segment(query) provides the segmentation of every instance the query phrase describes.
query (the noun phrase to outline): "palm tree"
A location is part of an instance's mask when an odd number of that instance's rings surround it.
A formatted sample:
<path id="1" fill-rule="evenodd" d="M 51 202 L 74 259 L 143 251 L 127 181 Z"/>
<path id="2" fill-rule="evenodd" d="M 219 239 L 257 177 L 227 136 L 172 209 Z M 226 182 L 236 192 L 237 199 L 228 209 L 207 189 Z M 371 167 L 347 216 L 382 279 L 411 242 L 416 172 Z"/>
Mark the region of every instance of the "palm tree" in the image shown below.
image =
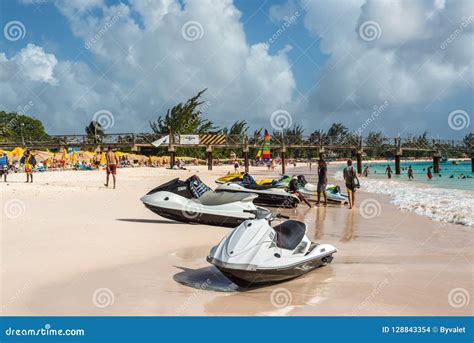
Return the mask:
<path id="1" fill-rule="evenodd" d="M 92 120 L 89 125 L 85 127 L 85 131 L 87 136 L 87 141 L 93 143 L 101 143 L 105 134 L 104 130 L 99 122 Z"/>
<path id="2" fill-rule="evenodd" d="M 369 156 L 374 157 L 378 155 L 376 154 L 380 154 L 384 140 L 384 138 L 382 132 L 374 132 L 370 131 L 366 139 L 365 140 L 367 146 L 371 148 L 367 153 Z"/>
<path id="3" fill-rule="evenodd" d="M 184 103 L 180 103 L 169 109 L 167 111 L 166 115 L 158 117 L 156 121 L 150 122 L 150 126 L 154 133 L 164 134 L 168 134 L 171 128 L 174 134 L 190 134 L 195 133 L 199 134 L 204 133 L 215 132 L 219 129 L 210 121 L 201 117 L 202 112 L 198 109 L 204 102 L 199 100 L 201 96 L 206 90 L 206 88 L 195 95 L 195 96 L 189 99 Z"/>
<path id="4" fill-rule="evenodd" d="M 327 134 L 322 130 L 314 130 L 316 131 L 312 132 L 308 140 L 310 144 L 318 145 L 322 145 L 326 144 L 327 136 Z"/>
<path id="5" fill-rule="evenodd" d="M 345 139 L 348 132 L 349 131 L 347 127 L 346 127 L 341 123 L 333 123 L 327 132 L 327 135 L 329 139 L 330 143 L 335 144 L 342 143 Z"/>

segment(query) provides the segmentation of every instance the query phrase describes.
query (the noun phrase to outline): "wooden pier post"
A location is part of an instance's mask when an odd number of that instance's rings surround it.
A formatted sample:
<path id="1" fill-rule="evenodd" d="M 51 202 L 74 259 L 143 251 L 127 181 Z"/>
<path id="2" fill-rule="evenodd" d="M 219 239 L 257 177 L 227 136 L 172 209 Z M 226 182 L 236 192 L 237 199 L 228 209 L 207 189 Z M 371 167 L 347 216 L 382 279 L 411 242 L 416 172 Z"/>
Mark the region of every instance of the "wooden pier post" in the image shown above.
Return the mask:
<path id="1" fill-rule="evenodd" d="M 319 149 L 318 147 L 318 156 L 319 160 L 323 160 L 324 159 L 325 149 L 324 147 L 320 147 Z"/>
<path id="2" fill-rule="evenodd" d="M 170 168 L 173 169 L 175 165 L 175 149 L 176 148 L 173 147 L 169 148 L 170 156 Z"/>
<path id="3" fill-rule="evenodd" d="M 356 153 L 357 167 L 357 172 L 360 176 L 362 173 L 362 150 L 358 150 Z"/>
<path id="4" fill-rule="evenodd" d="M 249 173 L 249 151 L 248 142 L 247 138 L 245 138 L 243 151 L 244 157 L 244 162 L 245 172 Z"/>
<path id="5" fill-rule="evenodd" d="M 439 174 L 440 170 L 439 162 L 440 163 L 441 154 L 438 152 L 433 155 L 433 172 L 437 174 Z"/>
<path id="6" fill-rule="evenodd" d="M 401 138 L 399 137 L 397 137 L 395 141 L 396 146 L 395 155 L 395 173 L 396 175 L 400 175 L 401 173 L 401 157 L 402 153 L 401 144 Z"/>
<path id="7" fill-rule="evenodd" d="M 286 163 L 285 159 L 286 147 L 284 146 L 282 146 L 281 151 L 281 163 L 282 171 L 282 175 L 284 175 L 286 171 Z"/>
<path id="8" fill-rule="evenodd" d="M 400 160 L 401 158 L 400 154 L 396 153 L 395 156 L 395 173 L 396 175 L 400 175 L 401 173 L 401 164 Z"/>
<path id="9" fill-rule="evenodd" d="M 176 147 L 171 143 L 171 139 L 170 138 L 170 143 L 168 147 L 168 150 L 170 154 L 170 168 L 173 169 L 175 165 L 175 153 Z"/>
<path id="10" fill-rule="evenodd" d="M 212 150 L 212 146 L 207 146 L 206 149 L 207 158 L 208 170 L 212 170 L 213 161 Z"/>
<path id="11" fill-rule="evenodd" d="M 173 129 L 170 125 L 168 128 L 169 132 L 168 141 L 169 141 L 168 146 L 168 150 L 170 153 L 170 168 L 173 169 L 175 165 L 175 153 L 174 138 Z"/>

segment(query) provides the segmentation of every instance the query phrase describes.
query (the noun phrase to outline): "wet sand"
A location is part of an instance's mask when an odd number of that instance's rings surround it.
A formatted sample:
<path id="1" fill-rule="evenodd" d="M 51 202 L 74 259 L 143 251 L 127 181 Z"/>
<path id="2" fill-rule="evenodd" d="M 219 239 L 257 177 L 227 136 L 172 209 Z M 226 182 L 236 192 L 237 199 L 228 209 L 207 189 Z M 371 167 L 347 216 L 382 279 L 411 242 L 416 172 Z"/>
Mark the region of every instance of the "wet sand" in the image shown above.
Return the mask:
<path id="1" fill-rule="evenodd" d="M 232 167 L 219 167 L 210 172 L 204 167 L 191 167 L 192 171 L 177 171 L 143 168 L 118 170 L 118 190 L 104 189 L 104 172 L 54 172 L 35 175 L 35 184 L 23 184 L 23 174 L 10 175 L 11 184 L 0 183 L 2 212 L 1 243 L 1 309 L 3 315 L 410 315 L 468 315 L 473 313 L 473 238 L 472 230 L 462 226 L 439 223 L 413 213 L 400 211 L 384 196 L 358 192 L 356 208 L 350 212 L 345 206 L 335 205 L 310 209 L 303 205 L 295 210 L 284 210 L 285 214 L 299 218 L 308 224 L 308 237 L 315 241 L 333 244 L 339 249 L 332 263 L 291 281 L 270 286 L 247 290 L 238 289 L 204 260 L 210 248 L 219 242 L 230 229 L 200 225 L 181 224 L 164 219 L 146 209 L 138 199 L 150 189 L 176 176 L 185 178 L 196 172 L 209 185 L 214 186 L 214 180 Z M 266 169 L 251 170 L 257 177 L 269 175 Z M 367 204 L 375 204 L 375 217 L 368 213 Z M 367 199 L 363 216 L 359 207 Z M 306 166 L 297 169 L 308 173 Z M 286 171 L 292 174 L 293 166 Z"/>

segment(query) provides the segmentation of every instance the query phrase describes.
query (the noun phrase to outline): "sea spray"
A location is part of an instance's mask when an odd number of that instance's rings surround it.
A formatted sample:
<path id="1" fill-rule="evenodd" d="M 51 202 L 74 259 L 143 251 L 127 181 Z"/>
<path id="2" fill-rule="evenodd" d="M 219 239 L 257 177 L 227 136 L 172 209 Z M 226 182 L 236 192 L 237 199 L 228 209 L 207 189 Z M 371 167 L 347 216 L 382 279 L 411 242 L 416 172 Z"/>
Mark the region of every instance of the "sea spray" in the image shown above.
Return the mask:
<path id="1" fill-rule="evenodd" d="M 371 193 L 385 194 L 391 196 L 391 203 L 403 210 L 415 212 L 416 214 L 426 216 L 438 221 L 463 225 L 470 227 L 474 227 L 474 201 L 473 192 L 464 190 L 453 189 L 435 188 L 416 183 L 401 182 L 392 180 L 378 180 L 361 178 L 361 189 Z M 341 178 L 343 173 L 337 172 L 336 177 Z"/>

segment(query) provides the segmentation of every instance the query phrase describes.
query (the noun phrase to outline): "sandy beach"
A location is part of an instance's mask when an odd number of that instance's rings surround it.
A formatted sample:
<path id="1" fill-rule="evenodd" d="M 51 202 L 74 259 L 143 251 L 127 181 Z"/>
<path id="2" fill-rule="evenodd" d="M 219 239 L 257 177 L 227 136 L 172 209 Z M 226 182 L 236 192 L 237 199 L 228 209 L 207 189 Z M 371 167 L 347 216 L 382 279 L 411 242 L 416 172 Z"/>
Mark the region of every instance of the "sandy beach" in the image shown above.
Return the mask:
<path id="1" fill-rule="evenodd" d="M 338 248 L 333 263 L 288 282 L 246 291 L 238 290 L 213 267 L 205 259 L 211 247 L 217 244 L 230 229 L 200 225 L 183 224 L 163 219 L 145 208 L 138 199 L 152 188 L 175 177 L 186 178 L 195 173 L 210 186 L 215 187 L 214 179 L 231 170 L 231 166 L 222 166 L 208 172 L 207 167 L 192 167 L 188 170 L 173 171 L 159 168 L 131 168 L 118 170 L 118 188 L 114 190 L 103 187 L 105 173 L 96 171 L 37 173 L 34 184 L 24 184 L 24 174 L 9 175 L 9 183 L 0 182 L 2 216 L 1 223 L 1 315 L 312 315 L 390 315 L 394 316 L 419 315 L 472 315 L 474 307 L 468 296 L 474 294 L 473 275 L 474 254 L 472 229 L 458 225 L 441 223 L 410 212 L 402 211 L 390 204 L 387 196 L 359 191 L 355 210 L 350 211 L 341 205 L 313 208 L 301 205 L 295 210 L 284 210 L 285 214 L 298 218 L 308 224 L 308 237 L 314 241 L 333 244 Z M 374 215 L 361 215 L 358 207 L 364 200 L 377 202 L 381 206 Z M 271 175 L 264 169 L 252 168 L 252 173 L 258 177 Z M 297 169 L 309 175 L 307 167 L 302 165 Z"/>

